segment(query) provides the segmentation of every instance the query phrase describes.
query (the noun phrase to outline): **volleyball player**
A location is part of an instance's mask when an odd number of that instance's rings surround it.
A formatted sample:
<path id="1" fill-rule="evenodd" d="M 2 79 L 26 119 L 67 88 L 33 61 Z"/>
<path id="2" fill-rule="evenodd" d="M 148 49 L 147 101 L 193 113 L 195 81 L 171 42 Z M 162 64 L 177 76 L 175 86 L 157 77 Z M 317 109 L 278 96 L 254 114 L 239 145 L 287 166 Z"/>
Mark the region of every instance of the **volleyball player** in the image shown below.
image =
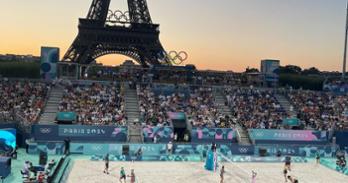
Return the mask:
<path id="1" fill-rule="evenodd" d="M 104 156 L 105 166 L 104 173 L 109 174 L 109 154 L 106 154 L 105 158 Z"/>
<path id="2" fill-rule="evenodd" d="M 285 168 L 287 168 L 287 170 L 291 171 L 291 157 L 290 156 L 286 156 L 285 159 Z"/>
<path id="3" fill-rule="evenodd" d="M 225 170 L 223 165 L 220 171 L 220 183 L 223 183 L 224 181 L 224 176 Z"/>
<path id="4" fill-rule="evenodd" d="M 252 181 L 250 182 L 255 183 L 256 183 L 256 179 L 257 173 L 254 171 L 252 171 Z"/>
<path id="5" fill-rule="evenodd" d="M 119 181 L 122 183 L 122 181 L 123 179 L 125 183 L 126 183 L 126 175 L 125 171 L 123 167 L 121 167 L 120 173 L 120 177 Z"/>
<path id="6" fill-rule="evenodd" d="M 287 178 L 288 171 L 287 168 L 284 168 L 283 173 L 285 180 L 286 183 L 288 179 Z"/>

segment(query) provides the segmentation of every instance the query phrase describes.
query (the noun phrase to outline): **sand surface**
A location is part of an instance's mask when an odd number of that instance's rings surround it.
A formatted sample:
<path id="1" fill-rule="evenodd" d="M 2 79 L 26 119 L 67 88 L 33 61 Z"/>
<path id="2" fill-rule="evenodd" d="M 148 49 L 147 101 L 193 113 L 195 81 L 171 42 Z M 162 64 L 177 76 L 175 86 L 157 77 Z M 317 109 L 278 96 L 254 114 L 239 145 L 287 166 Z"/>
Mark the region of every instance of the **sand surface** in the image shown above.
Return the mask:
<path id="1" fill-rule="evenodd" d="M 220 179 L 219 172 L 212 172 L 206 171 L 203 167 L 203 163 L 185 162 L 110 162 L 110 175 L 103 174 L 104 164 L 105 163 L 86 160 L 75 160 L 73 167 L 68 179 L 68 183 L 75 183 L 79 182 L 88 183 L 118 183 L 120 167 L 124 167 L 128 176 L 131 169 L 134 169 L 137 177 L 137 183 L 219 183 Z M 283 163 L 225 163 L 225 168 L 226 172 L 225 177 L 225 183 L 251 183 L 251 171 L 253 170 L 258 173 L 256 183 L 281 183 L 285 182 L 282 172 L 283 167 Z M 300 183 L 341 183 L 348 182 L 348 176 L 339 173 L 322 166 L 311 163 L 300 163 L 296 164 L 293 164 L 292 170 L 289 174 L 298 178 Z"/>

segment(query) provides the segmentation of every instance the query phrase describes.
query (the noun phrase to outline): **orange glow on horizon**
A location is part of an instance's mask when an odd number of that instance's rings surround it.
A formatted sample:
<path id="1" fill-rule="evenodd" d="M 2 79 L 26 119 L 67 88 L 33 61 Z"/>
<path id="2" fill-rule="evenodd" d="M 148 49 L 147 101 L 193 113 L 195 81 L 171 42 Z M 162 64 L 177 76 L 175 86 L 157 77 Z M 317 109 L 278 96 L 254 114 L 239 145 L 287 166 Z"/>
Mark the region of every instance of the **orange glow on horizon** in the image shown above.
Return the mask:
<path id="1" fill-rule="evenodd" d="M 231 70 L 237 72 L 245 71 L 247 67 L 260 68 L 260 60 L 270 58 L 279 59 L 282 65 L 297 65 L 303 68 L 316 67 L 321 70 L 334 71 L 341 70 L 343 49 L 345 14 L 345 0 L 338 0 L 334 2 L 322 1 L 318 2 L 309 0 L 297 1 L 286 0 L 282 1 L 268 0 L 259 1 L 253 0 L 221 0 L 217 3 L 212 0 L 201 0 L 199 6 L 196 5 L 197 1 L 178 0 L 170 1 L 148 0 L 149 6 L 153 22 L 160 24 L 160 40 L 166 50 L 186 51 L 189 55 L 189 59 L 183 64 L 194 64 L 198 69 L 207 70 Z M 62 57 L 77 35 L 78 18 L 85 17 L 91 1 L 81 0 L 67 1 L 69 0 L 51 1 L 44 0 L 24 1 L 3 0 L 0 4 L 2 8 L 0 12 L 0 17 L 3 17 L 0 26 L 0 54 L 40 55 L 40 46 L 60 47 Z M 120 65 L 127 57 L 111 55 L 99 58 L 98 62 L 108 65 Z M 124 4 L 116 4 L 120 1 L 113 1 L 112 7 L 124 9 Z M 168 11 L 169 8 L 181 11 Z"/>

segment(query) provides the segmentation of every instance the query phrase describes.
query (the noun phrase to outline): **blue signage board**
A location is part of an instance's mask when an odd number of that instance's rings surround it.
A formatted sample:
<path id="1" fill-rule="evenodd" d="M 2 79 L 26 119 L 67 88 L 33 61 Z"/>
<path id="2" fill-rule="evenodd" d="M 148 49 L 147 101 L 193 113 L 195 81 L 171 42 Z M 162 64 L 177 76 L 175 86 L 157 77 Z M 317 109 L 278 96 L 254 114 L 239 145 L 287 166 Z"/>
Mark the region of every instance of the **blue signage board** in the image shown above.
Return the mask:
<path id="1" fill-rule="evenodd" d="M 302 142 L 304 143 L 327 142 L 327 132 L 325 131 L 302 130 L 278 130 L 258 129 L 250 129 L 249 132 L 250 138 L 257 143 L 266 143 L 268 142 L 279 143 L 280 141 L 285 142 L 290 142 L 295 143 Z"/>
<path id="2" fill-rule="evenodd" d="M 167 115 L 170 119 L 175 120 L 186 120 L 186 114 L 182 112 L 167 112 Z"/>
<path id="3" fill-rule="evenodd" d="M 149 158 L 148 160 L 156 156 L 178 155 L 187 156 L 198 156 L 205 157 L 212 146 L 208 144 L 173 144 L 172 153 L 168 154 L 167 148 L 167 144 L 124 144 L 120 143 L 90 142 L 72 142 L 70 145 L 70 153 L 74 154 L 91 155 L 99 155 L 103 156 L 107 153 L 114 156 L 139 156 L 139 149 L 141 149 L 141 153 L 142 159 Z M 280 152 L 282 156 L 286 155 L 306 157 L 315 157 L 318 153 L 322 157 L 332 157 L 332 155 L 336 153 L 338 146 L 326 145 L 293 145 L 275 144 L 249 145 L 227 144 L 217 144 L 217 152 L 222 155 L 228 157 L 236 156 L 240 155 L 245 156 L 252 156 L 256 155 L 259 156 L 260 148 L 266 151 L 266 156 L 274 157 Z M 41 151 L 46 152 L 49 154 L 62 154 L 64 151 L 64 142 L 33 142 L 28 144 L 29 147 L 28 154 L 37 154 Z M 123 150 L 127 148 L 127 152 Z"/>
<path id="4" fill-rule="evenodd" d="M 16 148 L 16 129 L 0 129 L 0 152 L 10 152 L 14 149 Z"/>
<path id="5" fill-rule="evenodd" d="M 51 47 L 42 47 L 41 50 L 41 59 L 40 74 L 43 80 L 44 79 L 50 81 L 56 78 L 57 76 L 57 64 L 59 60 L 59 52 L 60 52 L 59 48 Z"/>
<path id="6" fill-rule="evenodd" d="M 341 149 L 345 149 L 347 152 L 348 154 L 348 131 L 335 131 L 336 142 L 340 147 Z"/>
<path id="7" fill-rule="evenodd" d="M 147 142 L 153 142 L 155 137 L 157 138 L 157 142 L 168 143 L 166 142 L 173 141 L 174 133 L 173 128 L 171 127 L 159 127 L 145 126 L 147 127 L 143 127 L 142 132 L 143 130 L 144 141 Z"/>
<path id="8" fill-rule="evenodd" d="M 282 155 L 300 156 L 305 157 L 314 157 L 318 154 L 322 157 L 332 157 L 333 153 L 336 153 L 337 147 L 338 146 L 326 145 L 288 145 L 276 144 L 268 145 L 270 144 L 266 144 L 262 145 L 257 145 L 255 146 L 256 152 L 255 150 L 255 155 L 259 155 L 259 149 L 263 149 L 266 150 L 266 155 L 269 156 L 275 156 L 279 153 Z"/>
<path id="9" fill-rule="evenodd" d="M 60 112 L 58 113 L 57 114 L 57 120 L 60 121 L 76 121 L 77 115 L 75 112 Z"/>
<path id="10" fill-rule="evenodd" d="M 38 141 L 60 141 L 65 139 L 69 137 L 72 141 L 98 141 L 119 142 L 127 142 L 127 127 L 107 126 L 98 126 L 76 125 L 34 125 L 32 128 L 32 136 Z"/>
<path id="11" fill-rule="evenodd" d="M 193 128 L 191 132 L 191 141 L 195 143 L 213 143 L 211 142 L 220 143 L 228 143 L 237 142 L 235 130 L 230 128 L 209 128 L 203 127 L 205 128 Z"/>
<path id="12" fill-rule="evenodd" d="M 283 125 L 294 126 L 299 126 L 300 124 L 300 120 L 297 118 L 287 118 L 283 119 Z"/>

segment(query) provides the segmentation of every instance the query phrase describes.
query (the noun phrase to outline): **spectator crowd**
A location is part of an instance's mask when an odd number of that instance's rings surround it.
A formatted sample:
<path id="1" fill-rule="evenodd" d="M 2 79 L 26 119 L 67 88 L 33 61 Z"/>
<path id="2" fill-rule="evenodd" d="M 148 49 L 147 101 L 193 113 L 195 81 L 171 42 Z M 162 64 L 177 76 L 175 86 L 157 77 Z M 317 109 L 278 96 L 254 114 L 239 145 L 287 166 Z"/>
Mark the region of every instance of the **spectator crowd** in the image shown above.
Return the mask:
<path id="1" fill-rule="evenodd" d="M 348 122 L 347 120 L 348 110 L 348 100 L 347 95 L 336 95 L 331 92 L 319 92 L 311 91 L 295 90 L 291 90 L 286 93 L 288 98 L 292 103 L 298 111 L 298 117 L 303 123 L 307 129 L 326 130 L 333 128 L 342 129 L 346 126 L 343 125 Z"/>
<path id="2" fill-rule="evenodd" d="M 229 85 L 233 84 L 236 85 L 241 84 L 242 80 L 241 74 L 230 72 L 204 71 L 199 71 L 191 67 L 164 67 L 156 68 L 152 67 L 148 68 L 143 68 L 134 66 L 129 68 L 127 67 L 121 67 L 112 69 L 107 67 L 96 67 L 91 69 L 87 79 L 101 79 L 117 81 L 133 81 L 139 83 L 150 83 L 154 82 L 161 83 L 180 84 L 207 85 Z"/>
<path id="3" fill-rule="evenodd" d="M 135 73 L 130 81 L 136 88 L 139 104 L 140 120 L 144 125 L 161 126 L 168 126 L 172 124 L 167 112 L 185 112 L 188 122 L 194 127 L 223 128 L 232 128 L 237 122 L 245 128 L 280 129 L 284 128 L 282 119 L 289 117 L 277 100 L 276 95 L 277 90 L 265 89 L 250 87 L 234 87 L 226 86 L 221 90 L 226 98 L 226 105 L 231 109 L 232 113 L 227 115 L 221 111 L 214 97 L 214 90 L 211 86 L 179 84 L 152 84 L 158 78 L 150 72 L 142 70 L 142 72 Z M 76 112 L 78 123 L 86 125 L 126 125 L 124 93 L 119 84 L 113 83 L 93 83 L 89 85 L 79 85 L 70 83 L 65 86 L 63 97 L 58 108 L 60 112 Z M 290 103 L 302 125 L 302 129 L 326 130 L 347 128 L 348 120 L 348 95 L 338 95 L 332 92 L 324 92 L 286 89 L 282 91 Z M 42 82 L 26 81 L 16 81 L 0 80 L 0 122 L 21 120 L 30 125 L 37 122 L 45 104 L 51 85 Z M 208 79 L 216 83 L 224 77 L 209 76 Z M 195 75 L 191 77 L 196 82 L 203 79 Z"/>
<path id="4" fill-rule="evenodd" d="M 0 121 L 4 122 L 9 121 L 20 121 L 25 123 L 32 124 L 37 122 L 44 106 L 50 86 L 47 84 L 39 82 L 21 81 L 14 81 L 2 80 L 0 83 L 0 94 L 1 98 L 0 103 Z"/>
<path id="5" fill-rule="evenodd" d="M 282 121 L 286 114 L 284 110 L 276 99 L 275 94 L 272 90 L 263 90 L 251 87 L 249 88 L 243 88 L 225 87 L 224 91 L 227 99 L 227 104 L 231 107 L 232 111 L 232 115 L 235 121 L 239 123 L 245 128 L 278 129 L 282 128 Z"/>
<path id="6" fill-rule="evenodd" d="M 167 113 L 170 112 L 181 112 L 185 113 L 188 121 L 193 127 L 230 127 L 230 117 L 223 115 L 217 110 L 217 106 L 214 100 L 213 91 L 212 87 L 190 86 L 184 86 L 180 89 L 177 88 L 170 92 L 163 92 L 166 90 L 161 90 L 161 92 L 154 92 L 154 88 L 149 85 L 138 86 L 137 90 L 141 120 L 147 125 L 160 126 L 166 126 L 170 125 L 170 120 Z"/>
<path id="7" fill-rule="evenodd" d="M 66 86 L 63 97 L 62 101 L 60 102 L 59 109 L 60 112 L 75 112 L 78 117 L 77 122 L 81 124 L 88 125 L 126 125 L 126 119 L 124 109 L 124 98 L 119 85 L 113 84 L 104 84 L 94 83 L 90 86 L 70 85 Z"/>

